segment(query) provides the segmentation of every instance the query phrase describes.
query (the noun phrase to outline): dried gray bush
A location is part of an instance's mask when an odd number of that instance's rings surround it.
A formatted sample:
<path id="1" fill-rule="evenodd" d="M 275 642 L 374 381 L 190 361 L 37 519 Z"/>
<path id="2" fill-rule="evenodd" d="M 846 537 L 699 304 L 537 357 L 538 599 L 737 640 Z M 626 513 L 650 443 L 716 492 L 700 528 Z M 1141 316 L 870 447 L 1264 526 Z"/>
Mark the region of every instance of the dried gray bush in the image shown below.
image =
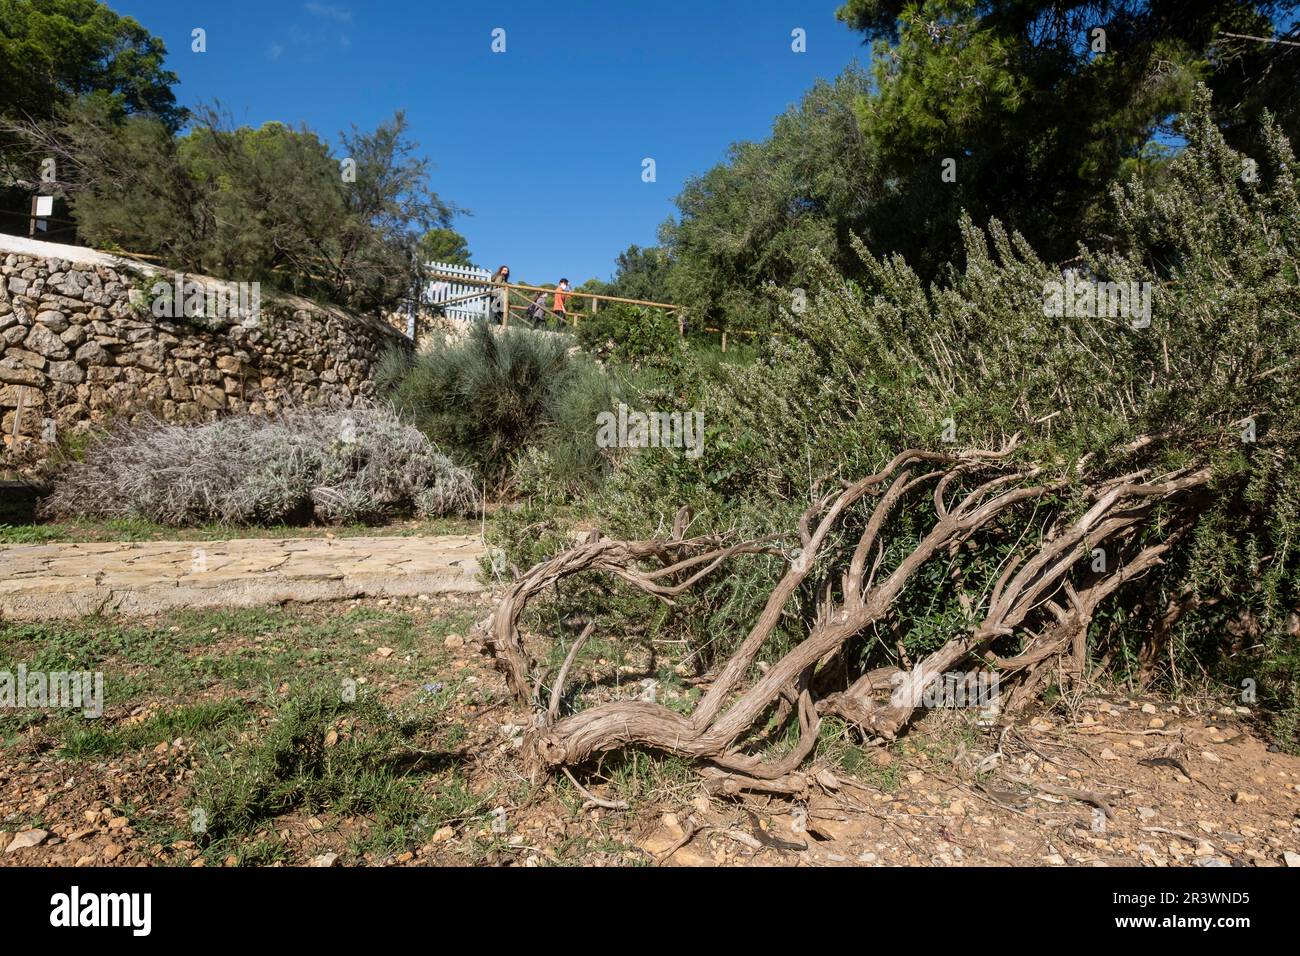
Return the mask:
<path id="1" fill-rule="evenodd" d="M 274 418 L 240 416 L 198 425 L 173 425 L 151 417 L 101 436 L 87 449 L 84 459 L 68 467 L 55 480 L 52 493 L 42 503 L 42 513 L 54 517 L 141 518 L 170 526 L 208 523 L 265 524 L 313 518 L 332 523 L 372 521 L 410 512 L 426 517 L 473 511 L 478 503 L 471 474 L 451 462 L 418 430 L 403 423 L 389 406 L 375 405 L 341 409 L 291 409 Z"/>

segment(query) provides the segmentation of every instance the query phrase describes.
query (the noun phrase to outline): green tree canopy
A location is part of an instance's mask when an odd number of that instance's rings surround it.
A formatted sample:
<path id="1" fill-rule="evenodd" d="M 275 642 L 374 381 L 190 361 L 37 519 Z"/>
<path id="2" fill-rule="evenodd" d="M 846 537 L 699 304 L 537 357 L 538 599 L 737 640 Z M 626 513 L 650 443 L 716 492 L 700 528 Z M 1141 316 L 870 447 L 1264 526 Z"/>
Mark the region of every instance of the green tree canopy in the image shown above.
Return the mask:
<path id="1" fill-rule="evenodd" d="M 26 227 L 27 197 L 39 177 L 38 158 L 11 126 L 19 122 L 52 123 L 58 111 L 82 96 L 93 95 L 107 101 L 108 109 L 152 117 L 169 131 L 177 130 L 185 114 L 176 104 L 172 89 L 177 75 L 163 68 L 166 51 L 163 43 L 132 18 L 120 16 L 98 0 L 0 0 L 0 213 L 17 213 L 11 218 L 0 214 L 0 228 Z"/>
<path id="2" fill-rule="evenodd" d="M 466 238 L 450 227 L 436 227 L 425 232 L 419 241 L 418 254 L 423 262 L 433 261 L 466 266 L 473 266 L 472 258 Z"/>
<path id="3" fill-rule="evenodd" d="M 665 301 L 670 292 L 669 280 L 672 264 L 668 251 L 661 247 L 643 247 L 633 244 L 617 256 L 613 281 L 604 285 L 603 289 L 592 289 L 609 295 L 653 301 Z"/>
<path id="4" fill-rule="evenodd" d="M 838 15 L 873 43 L 875 91 L 859 100 L 865 133 L 881 148 L 884 166 L 902 182 L 893 207 L 900 212 L 916 207 L 932 212 L 920 220 L 923 228 L 891 245 L 924 270 L 933 269 L 958 247 L 957 212 L 965 208 L 978 222 L 996 215 L 1022 232 L 1043 253 L 1058 258 L 1070 256 L 1080 238 L 1101 239 L 1106 184 L 1118 174 L 1138 169 L 1152 138 L 1176 134 L 1173 118 L 1187 109 L 1194 83 L 1204 81 L 1216 99 L 1218 119 L 1237 146 L 1253 135 L 1264 107 L 1283 114 L 1282 130 L 1293 135 L 1294 97 L 1276 89 L 1264 78 L 1289 70 L 1294 84 L 1297 59 L 1287 47 L 1227 36 L 1271 37 L 1293 2 L 1225 0 L 1089 0 L 1004 3 L 990 0 L 847 0 Z M 955 159 L 957 180 L 939 190 L 939 168 L 943 159 Z"/>
<path id="5" fill-rule="evenodd" d="M 178 81 L 174 73 L 162 68 L 166 53 L 164 43 L 131 18 L 120 16 L 98 0 L 0 0 L 0 97 L 0 115 L 23 115 L 38 119 L 52 117 L 57 106 L 83 94 L 96 91 L 113 95 L 128 112 L 151 113 L 175 129 L 184 117 L 170 88 Z"/>
<path id="6" fill-rule="evenodd" d="M 870 214 L 880 204 L 883 187 L 874 145 L 862 134 L 856 106 L 869 89 L 868 74 L 854 66 L 831 82 L 818 81 L 797 105 L 778 117 L 768 140 L 733 145 L 728 160 L 687 183 L 676 201 L 680 218 L 663 229 L 664 243 L 675 264 L 669 284 L 673 302 L 687 305 L 698 319 L 742 316 L 741 325 L 752 327 L 767 310 L 766 281 L 794 287 L 807 280 L 809 253 L 816 248 L 840 266 L 850 262 L 848 236 L 855 232 L 871 233 L 875 226 Z"/>
<path id="7" fill-rule="evenodd" d="M 724 162 L 686 183 L 677 200 L 678 214 L 664 229 L 673 301 L 688 304 L 695 319 L 759 329 L 773 317 L 762 287 L 806 288 L 813 249 L 849 278 L 862 278 L 850 237 L 860 237 L 875 255 L 901 254 L 926 282 L 966 255 L 959 225 L 963 212 L 979 224 L 997 218 L 1023 235 L 1046 260 L 1058 262 L 1074 257 L 1082 240 L 1103 248 L 1114 232 L 1107 221 L 1109 183 L 1136 174 L 1151 189 L 1161 184 L 1185 138 L 1179 122 L 1199 81 L 1214 95 L 1214 117 L 1229 143 L 1255 157 L 1264 153 L 1259 120 L 1268 110 L 1284 133 L 1296 137 L 1300 47 L 1266 41 L 1296 34 L 1296 2 L 1268 0 L 1125 0 L 994 2 L 990 0 L 846 0 L 838 15 L 870 43 L 870 67 L 852 66 L 832 82 L 820 82 L 776 121 L 767 140 L 735 144 Z"/>
<path id="8" fill-rule="evenodd" d="M 89 95 L 61 110 L 62 124 L 52 134 L 32 125 L 25 128 L 32 141 L 76 175 L 67 187 L 83 238 L 97 246 L 160 255 L 169 265 L 233 279 L 262 281 L 363 309 L 392 304 L 407 292 L 412 281 L 417 237 L 447 222 L 453 211 L 427 188 L 428 161 L 417 157 L 401 112 L 371 132 L 352 131 L 342 136 L 342 158 L 313 132 L 270 121 L 259 128 L 233 127 L 216 108 L 199 109 L 189 132 L 177 138 L 156 117 L 124 115 L 114 102 Z"/>

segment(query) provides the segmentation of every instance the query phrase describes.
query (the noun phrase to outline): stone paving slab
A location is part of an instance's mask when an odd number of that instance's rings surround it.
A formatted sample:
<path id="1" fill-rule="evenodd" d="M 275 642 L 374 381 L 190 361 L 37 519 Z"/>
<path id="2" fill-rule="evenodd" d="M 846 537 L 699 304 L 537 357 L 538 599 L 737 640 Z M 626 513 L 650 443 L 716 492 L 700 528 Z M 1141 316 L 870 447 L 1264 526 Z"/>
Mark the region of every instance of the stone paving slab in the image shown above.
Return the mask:
<path id="1" fill-rule="evenodd" d="M 147 614 L 178 608 L 246 607 L 290 601 L 338 600 L 364 596 L 396 597 L 482 591 L 478 564 L 486 549 L 475 536 L 448 535 L 425 537 L 361 537 L 306 539 L 237 539 L 223 541 L 0 545 L 0 620 L 46 620 L 100 613 Z"/>

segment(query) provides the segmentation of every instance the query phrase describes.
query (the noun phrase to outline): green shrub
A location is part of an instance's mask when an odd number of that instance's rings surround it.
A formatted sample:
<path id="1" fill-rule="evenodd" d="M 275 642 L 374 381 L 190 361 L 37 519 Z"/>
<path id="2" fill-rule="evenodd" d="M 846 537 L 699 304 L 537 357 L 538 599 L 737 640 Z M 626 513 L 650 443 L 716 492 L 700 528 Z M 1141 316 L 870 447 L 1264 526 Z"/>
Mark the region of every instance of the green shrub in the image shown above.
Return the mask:
<path id="1" fill-rule="evenodd" d="M 313 812 L 327 809 L 342 815 L 370 814 L 384 827 L 415 827 L 427 809 L 427 801 L 402 768 L 417 754 L 411 741 L 416 728 L 395 718 L 369 693 L 351 702 L 341 700 L 338 687 L 304 691 L 283 701 L 266 733 L 205 764 L 194 783 L 195 798 L 205 817 L 204 839 L 210 841 L 251 832 L 262 822 L 298 808 Z"/>
<path id="2" fill-rule="evenodd" d="M 595 443 L 595 416 L 615 403 L 613 382 L 586 356 L 576 351 L 570 337 L 521 329 L 495 330 L 480 322 L 463 335 L 442 335 L 414 357 L 395 350 L 386 355 L 378 373 L 378 385 L 406 418 L 461 461 L 474 467 L 494 492 L 510 491 L 521 456 L 530 457 L 534 468 L 560 489 L 597 483 L 608 465 Z"/>
<path id="3" fill-rule="evenodd" d="M 968 631 L 977 612 L 963 603 L 988 593 L 1010 555 L 1042 545 L 1054 521 L 1068 521 L 1091 505 L 1083 492 L 1135 469 L 1149 481 L 1189 465 L 1212 468 L 1213 482 L 1190 511 L 1196 528 L 1173 546 L 1160 565 L 1116 592 L 1093 621 L 1088 641 L 1097 658 L 1118 662 L 1152 639 L 1162 615 L 1176 602 L 1189 605 L 1155 679 L 1210 670 L 1224 681 L 1224 693 L 1238 693 L 1244 677 L 1259 683 L 1259 701 L 1277 714 L 1279 732 L 1295 726 L 1297 635 L 1289 616 L 1300 603 L 1300 459 L 1300 364 L 1300 209 L 1294 153 L 1277 128 L 1265 127 L 1258 181 L 1243 181 L 1244 157 L 1225 144 L 1203 92 L 1184 125 L 1190 142 L 1157 192 L 1135 181 L 1114 191 L 1115 214 L 1105 250 L 1083 249 L 1080 276 L 1102 282 L 1151 283 L 1150 325 L 1139 326 L 1128 315 L 1047 316 L 1046 287 L 1064 274 L 994 221 L 985 231 L 963 221 L 964 261 L 928 287 L 901 258 L 877 259 L 860 244 L 864 281 L 848 282 L 823 262 L 806 308 L 781 312 L 783 336 L 762 343 L 758 362 L 725 367 L 692 398 L 705 412 L 708 439 L 701 459 L 646 453 L 627 456 L 582 517 L 615 537 L 662 535 L 681 505 L 694 508 L 693 533 L 733 529 L 741 535 L 790 531 L 818 479 L 860 479 L 909 446 L 939 451 L 1000 448 L 1012 434 L 1024 436 L 1012 462 L 1064 483 L 1060 490 L 973 538 L 952 561 L 922 568 L 894 604 L 888 633 L 862 635 L 858 664 L 893 663 L 899 643 L 914 657 Z M 665 638 L 684 637 L 695 650 L 726 648 L 753 622 L 783 564 L 756 557 L 729 565 L 728 572 L 656 623 Z M 793 636 L 807 631 L 820 589 L 832 588 L 866 517 L 857 508 L 823 552 L 827 578 L 812 574 L 781 622 Z M 886 576 L 936 520 L 933 502 L 921 494 L 892 513 L 879 573 Z M 1112 570 L 1171 530 L 1163 505 L 1109 555 Z M 605 613 L 616 598 L 576 581 L 570 611 Z M 1020 634 L 1008 638 L 998 653 L 1018 651 Z M 1127 460 L 1120 449 L 1150 438 Z M 1075 584 L 1089 573 L 1089 561 L 1080 561 Z"/>
<path id="4" fill-rule="evenodd" d="M 602 359 L 633 367 L 652 366 L 671 366 L 679 361 L 685 346 L 680 334 L 676 318 L 662 310 L 622 303 L 606 303 L 597 313 L 583 319 L 577 328 L 578 343 L 590 353 Z"/>

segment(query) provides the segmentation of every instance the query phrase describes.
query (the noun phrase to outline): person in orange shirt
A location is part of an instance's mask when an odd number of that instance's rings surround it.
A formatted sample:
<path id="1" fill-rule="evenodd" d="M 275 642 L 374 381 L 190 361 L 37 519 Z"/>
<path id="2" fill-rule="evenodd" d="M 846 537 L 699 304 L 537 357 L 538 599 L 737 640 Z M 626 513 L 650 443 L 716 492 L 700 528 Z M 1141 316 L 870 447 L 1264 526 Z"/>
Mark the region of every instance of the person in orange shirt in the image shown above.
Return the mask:
<path id="1" fill-rule="evenodd" d="M 569 280 L 563 277 L 555 289 L 553 311 L 559 324 L 562 326 L 567 323 L 566 300 L 569 293 Z"/>

